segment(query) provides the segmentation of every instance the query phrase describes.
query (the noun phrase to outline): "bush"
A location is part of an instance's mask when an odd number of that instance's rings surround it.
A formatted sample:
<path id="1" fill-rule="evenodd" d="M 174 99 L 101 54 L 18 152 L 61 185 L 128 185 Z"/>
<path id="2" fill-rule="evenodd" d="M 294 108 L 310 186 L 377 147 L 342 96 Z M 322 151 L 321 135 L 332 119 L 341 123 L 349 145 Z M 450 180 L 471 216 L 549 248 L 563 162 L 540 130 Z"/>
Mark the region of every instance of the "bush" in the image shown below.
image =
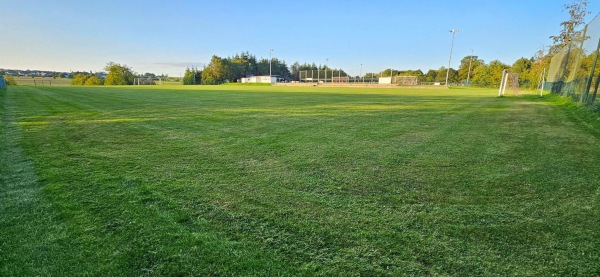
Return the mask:
<path id="1" fill-rule="evenodd" d="M 76 74 L 73 78 L 71 82 L 71 85 L 76 85 L 80 86 L 85 84 L 88 78 L 88 76 L 83 74 Z"/>
<path id="2" fill-rule="evenodd" d="M 88 78 L 87 79 L 84 84 L 84 85 L 88 86 L 92 86 L 103 85 L 104 81 L 100 78 L 95 76 L 92 76 Z"/>
<path id="3" fill-rule="evenodd" d="M 132 85 L 134 80 L 134 75 L 132 69 L 126 65 L 121 65 L 113 62 L 109 62 L 105 68 L 108 73 L 106 78 L 104 82 L 105 85 Z"/>

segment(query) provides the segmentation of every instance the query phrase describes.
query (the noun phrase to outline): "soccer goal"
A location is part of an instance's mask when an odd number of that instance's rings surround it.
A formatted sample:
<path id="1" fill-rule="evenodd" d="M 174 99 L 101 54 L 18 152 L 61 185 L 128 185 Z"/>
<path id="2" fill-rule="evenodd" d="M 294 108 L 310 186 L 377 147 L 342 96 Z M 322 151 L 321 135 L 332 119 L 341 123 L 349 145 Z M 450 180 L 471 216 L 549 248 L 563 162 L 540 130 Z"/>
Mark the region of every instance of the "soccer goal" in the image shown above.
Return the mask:
<path id="1" fill-rule="evenodd" d="M 134 85 L 156 85 L 158 80 L 158 84 L 162 84 L 162 79 L 158 78 L 146 77 L 137 77 L 139 78 L 134 78 Z"/>
<path id="2" fill-rule="evenodd" d="M 344 77 L 332 77 L 331 79 L 332 83 L 349 83 L 350 77 L 346 77 L 348 76 Z"/>
<path id="3" fill-rule="evenodd" d="M 418 85 L 418 77 L 416 76 L 394 76 L 392 82 L 393 84 L 406 85 Z"/>
<path id="4" fill-rule="evenodd" d="M 517 73 L 513 73 L 506 71 L 508 70 L 503 70 L 498 95 L 498 97 L 503 96 L 506 92 L 508 88 L 508 91 L 512 91 L 516 96 L 520 95 L 519 86 L 519 77 Z"/>

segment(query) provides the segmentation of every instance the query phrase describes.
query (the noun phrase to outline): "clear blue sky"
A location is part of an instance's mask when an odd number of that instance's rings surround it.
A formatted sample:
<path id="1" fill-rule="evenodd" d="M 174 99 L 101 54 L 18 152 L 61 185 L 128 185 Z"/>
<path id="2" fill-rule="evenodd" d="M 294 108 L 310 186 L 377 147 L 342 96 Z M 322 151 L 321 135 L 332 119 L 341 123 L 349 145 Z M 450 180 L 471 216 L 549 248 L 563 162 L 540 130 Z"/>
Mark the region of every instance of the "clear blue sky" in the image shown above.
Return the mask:
<path id="1" fill-rule="evenodd" d="M 273 56 L 285 60 L 289 65 L 295 61 L 323 64 L 342 69 L 352 73 L 363 65 L 363 71 L 378 71 L 386 68 L 427 70 L 447 66 L 452 38 L 449 30 L 457 27 L 460 31 L 455 38 L 452 67 L 457 68 L 461 58 L 472 52 L 487 62 L 496 59 L 509 64 L 521 57 L 530 57 L 545 45 L 552 44 L 548 36 L 558 34 L 561 29 L 559 23 L 569 18 L 562 5 L 572 0 L 555 0 L 533 1 L 522 0 L 490 1 L 485 0 L 439 1 L 259 1 L 182 1 L 152 0 L 140 1 L 0 0 L 0 68 L 34 69 L 64 71 L 99 71 L 110 61 L 129 65 L 137 72 L 165 73 L 171 76 L 179 76 L 187 66 L 201 66 L 209 62 L 211 55 L 227 56 L 247 50 L 259 57 L 268 57 L 270 48 L 274 50 Z M 593 13 L 586 18 L 587 23 L 599 12 L 600 5 L 592 0 L 587 9 Z"/>

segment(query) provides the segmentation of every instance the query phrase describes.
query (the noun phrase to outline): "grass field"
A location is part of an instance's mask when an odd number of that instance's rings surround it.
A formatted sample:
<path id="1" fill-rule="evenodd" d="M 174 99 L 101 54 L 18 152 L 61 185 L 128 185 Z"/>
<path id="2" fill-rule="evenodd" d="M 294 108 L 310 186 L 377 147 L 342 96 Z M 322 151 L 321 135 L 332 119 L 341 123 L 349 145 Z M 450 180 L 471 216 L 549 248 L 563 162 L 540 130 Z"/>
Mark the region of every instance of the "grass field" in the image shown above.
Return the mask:
<path id="1" fill-rule="evenodd" d="M 37 87 L 17 86 L 0 93 L 0 276 L 143 275 L 272 275 L 340 276 L 363 275 L 534 275 L 591 276 L 600 274 L 600 121 L 597 115 L 553 95 L 496 98 L 494 89 L 452 89 L 448 90 L 291 87 L 199 86 L 157 87 Z"/>

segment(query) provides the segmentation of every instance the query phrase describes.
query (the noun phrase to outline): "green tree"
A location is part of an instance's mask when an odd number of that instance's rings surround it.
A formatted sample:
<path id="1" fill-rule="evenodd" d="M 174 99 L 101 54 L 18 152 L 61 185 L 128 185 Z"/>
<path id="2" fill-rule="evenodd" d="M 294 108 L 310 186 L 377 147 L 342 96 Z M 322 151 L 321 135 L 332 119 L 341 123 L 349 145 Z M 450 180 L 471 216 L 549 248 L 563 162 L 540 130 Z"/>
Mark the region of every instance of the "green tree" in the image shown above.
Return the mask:
<path id="1" fill-rule="evenodd" d="M 461 61 L 458 71 L 458 82 L 466 82 L 466 80 L 472 81 L 474 72 L 474 69 L 483 64 L 485 63 L 482 59 L 478 59 L 478 56 L 473 56 L 469 55 L 464 57 Z M 469 66 L 471 67 L 470 74 L 469 76 Z"/>
<path id="2" fill-rule="evenodd" d="M 210 85 L 221 84 L 229 80 L 228 64 L 227 60 L 221 58 L 215 55 L 213 55 L 210 63 L 206 66 L 202 72 L 201 77 L 203 85 L 204 84 Z"/>
<path id="3" fill-rule="evenodd" d="M 103 85 L 104 81 L 100 78 L 96 76 L 91 76 L 87 78 L 87 79 L 83 85 L 90 86 L 94 86 Z"/>
<path id="4" fill-rule="evenodd" d="M 552 54 L 557 52 L 570 41 L 581 36 L 582 36 L 582 30 L 576 31 L 577 28 L 585 23 L 585 16 L 591 13 L 587 11 L 588 0 L 574 0 L 569 4 L 565 4 L 563 9 L 569 11 L 569 20 L 564 21 L 560 24 L 563 28 L 560 33 L 556 36 L 550 36 L 553 41 L 555 45 L 551 46 L 550 51 Z"/>
<path id="5" fill-rule="evenodd" d="M 117 63 L 111 62 L 104 68 L 108 73 L 106 78 L 104 82 L 106 86 L 107 85 L 132 85 L 134 80 L 134 74 L 131 68 L 125 65 L 121 65 Z"/>
<path id="6" fill-rule="evenodd" d="M 425 82 L 435 82 L 437 74 L 437 70 L 430 69 L 425 75 L 424 80 L 425 78 Z"/>
<path id="7" fill-rule="evenodd" d="M 292 76 L 292 80 L 297 81 L 299 81 L 300 64 L 297 61 L 290 66 L 291 72 L 290 72 Z"/>
<path id="8" fill-rule="evenodd" d="M 547 56 L 542 56 L 536 60 L 534 60 L 529 70 L 525 71 L 519 76 L 520 82 L 525 88 L 531 89 L 535 89 L 540 81 L 542 72 L 543 72 L 545 68 L 547 72 L 550 65 L 551 60 L 552 56 L 546 55 Z M 590 67 L 593 63 L 593 59 L 589 59 L 592 60 L 589 64 Z"/>
<path id="9" fill-rule="evenodd" d="M 256 57 L 248 52 L 243 52 L 240 54 L 236 54 L 235 56 L 228 58 L 230 68 L 232 79 L 236 80 L 247 75 L 253 75 L 256 70 Z"/>
<path id="10" fill-rule="evenodd" d="M 88 76 L 80 73 L 81 74 L 76 74 L 71 81 L 71 85 L 78 86 L 84 85 L 86 82 L 88 78 Z"/>
<path id="11" fill-rule="evenodd" d="M 523 57 L 514 62 L 510 69 L 511 72 L 520 74 L 530 70 L 533 62 L 533 60 L 531 59 L 523 58 Z"/>
<path id="12" fill-rule="evenodd" d="M 446 79 L 447 68 L 446 68 L 443 66 L 438 69 L 436 73 L 435 82 L 445 83 Z"/>
<path id="13" fill-rule="evenodd" d="M 502 71 L 509 68 L 509 66 L 497 60 L 493 60 L 489 65 L 482 65 L 474 70 L 474 76 L 473 81 L 476 85 L 484 87 L 495 87 L 499 86 L 502 75 Z"/>
<path id="14" fill-rule="evenodd" d="M 183 85 L 193 85 L 202 84 L 201 80 L 202 71 L 197 69 L 197 68 L 192 67 L 191 69 L 187 67 L 183 78 Z"/>
<path id="15" fill-rule="evenodd" d="M 528 59 L 522 57 L 513 63 L 513 64 L 510 68 L 510 72 L 519 74 L 519 82 L 520 86 L 528 87 L 532 81 L 529 77 L 528 73 L 529 73 L 532 67 L 533 62 L 534 62 L 533 58 Z"/>

